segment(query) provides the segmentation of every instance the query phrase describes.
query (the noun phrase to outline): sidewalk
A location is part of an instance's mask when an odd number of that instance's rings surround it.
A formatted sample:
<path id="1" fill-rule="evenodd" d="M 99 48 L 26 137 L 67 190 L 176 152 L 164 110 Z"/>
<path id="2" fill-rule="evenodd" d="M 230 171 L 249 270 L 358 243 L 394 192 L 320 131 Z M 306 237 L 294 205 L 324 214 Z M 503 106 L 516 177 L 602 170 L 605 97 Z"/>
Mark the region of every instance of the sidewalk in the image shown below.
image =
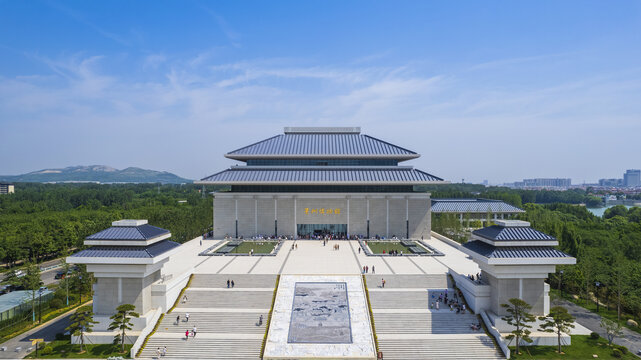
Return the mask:
<path id="1" fill-rule="evenodd" d="M 41 338 L 48 342 L 55 340 L 55 335 L 58 333 L 64 333 L 66 328 L 70 323 L 69 319 L 71 315 L 78 308 L 75 308 L 66 312 L 51 320 L 15 337 L 0 345 L 0 347 L 6 347 L 7 351 L 0 351 L 0 359 L 19 359 L 23 358 L 28 354 L 26 350 L 30 347 L 32 347 L 30 339 Z M 16 352 L 16 347 L 21 347 L 21 351 Z M 88 305 L 92 303 L 91 301 L 82 305 Z"/>
<path id="2" fill-rule="evenodd" d="M 567 309 L 571 315 L 575 317 L 576 322 L 594 332 L 596 332 L 603 337 L 607 339 L 607 334 L 600 326 L 601 316 L 569 301 L 561 299 L 554 300 L 554 305 L 561 305 Z M 641 349 L 641 334 L 628 329 L 624 327 L 623 330 L 624 337 L 615 339 L 613 342 L 618 345 L 626 346 L 630 352 L 634 354 Z"/>

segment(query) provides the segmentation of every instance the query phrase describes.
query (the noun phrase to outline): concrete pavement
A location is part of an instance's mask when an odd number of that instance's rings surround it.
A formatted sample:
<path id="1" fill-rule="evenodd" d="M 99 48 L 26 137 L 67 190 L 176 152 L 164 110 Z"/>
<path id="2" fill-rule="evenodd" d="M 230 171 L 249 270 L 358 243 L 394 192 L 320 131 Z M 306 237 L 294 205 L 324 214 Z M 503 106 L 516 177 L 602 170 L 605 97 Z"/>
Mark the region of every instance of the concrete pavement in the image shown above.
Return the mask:
<path id="1" fill-rule="evenodd" d="M 568 309 L 570 314 L 575 317 L 577 323 L 583 326 L 607 339 L 607 333 L 600 327 L 601 316 L 569 301 L 561 299 L 555 299 L 552 305 L 560 305 Z M 627 347 L 629 351 L 635 354 L 641 349 L 641 334 L 623 327 L 623 332 L 624 336 L 613 341 L 615 344 Z"/>

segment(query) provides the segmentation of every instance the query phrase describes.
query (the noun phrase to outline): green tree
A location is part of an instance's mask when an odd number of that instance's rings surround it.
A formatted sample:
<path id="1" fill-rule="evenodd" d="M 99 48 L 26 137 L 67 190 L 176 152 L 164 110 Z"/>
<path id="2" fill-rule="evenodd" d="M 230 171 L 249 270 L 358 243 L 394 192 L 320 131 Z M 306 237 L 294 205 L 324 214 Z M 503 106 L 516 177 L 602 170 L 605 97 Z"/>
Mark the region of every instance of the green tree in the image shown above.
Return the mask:
<path id="1" fill-rule="evenodd" d="M 606 318 L 602 318 L 600 325 L 606 332 L 607 337 L 609 346 L 612 346 L 613 339 L 623 336 L 622 326 L 619 322 L 615 322 Z"/>
<path id="2" fill-rule="evenodd" d="M 83 353 L 84 341 L 84 337 L 85 333 L 91 333 L 94 324 L 99 323 L 93 320 L 93 314 L 91 306 L 82 306 L 76 310 L 74 314 L 72 314 L 70 318 L 71 324 L 66 328 L 72 335 L 80 338 L 80 352 Z"/>
<path id="3" fill-rule="evenodd" d="M 35 308 L 37 295 L 39 290 L 42 283 L 40 277 L 40 269 L 33 263 L 28 263 L 24 270 L 25 275 L 19 278 L 19 285 L 23 286 L 27 290 L 31 291 L 32 318 L 32 322 L 36 322 L 36 315 Z"/>
<path id="4" fill-rule="evenodd" d="M 509 340 L 516 339 L 516 353 L 520 355 L 520 344 L 521 340 L 531 343 L 533 341 L 529 336 L 531 332 L 529 329 L 533 326 L 527 324 L 535 321 L 537 319 L 532 315 L 528 311 L 533 307 L 521 299 L 515 298 L 509 299 L 509 304 L 501 304 L 501 307 L 505 308 L 509 315 L 502 317 L 502 320 L 505 321 L 515 329 L 505 338 Z"/>
<path id="5" fill-rule="evenodd" d="M 562 354 L 561 341 L 561 336 L 563 333 L 570 335 L 571 329 L 575 327 L 573 323 L 575 319 L 564 307 L 556 306 L 550 309 L 550 313 L 546 316 L 539 317 L 539 320 L 544 321 L 540 326 L 540 331 L 548 332 L 557 334 L 558 348 L 558 353 Z"/>
<path id="6" fill-rule="evenodd" d="M 112 321 L 108 329 L 111 330 L 119 330 L 119 331 L 114 338 L 114 343 L 116 346 L 119 342 L 121 345 L 121 352 L 124 352 L 124 343 L 126 334 L 126 330 L 132 330 L 133 326 L 131 319 L 140 317 L 138 313 L 134 312 L 135 306 L 131 304 L 122 304 L 116 308 L 117 313 L 110 317 Z"/>
<path id="7" fill-rule="evenodd" d="M 611 275 L 610 279 L 615 295 L 617 306 L 617 321 L 621 322 L 621 314 L 623 298 L 624 295 L 630 286 L 629 282 L 630 278 L 630 269 L 627 265 L 627 262 L 625 258 L 621 253 L 617 253 L 614 258 L 611 268 Z"/>
<path id="8" fill-rule="evenodd" d="M 609 219 L 618 216 L 626 217 L 628 210 L 624 205 L 617 205 L 610 208 L 605 211 L 603 217 L 605 219 Z"/>

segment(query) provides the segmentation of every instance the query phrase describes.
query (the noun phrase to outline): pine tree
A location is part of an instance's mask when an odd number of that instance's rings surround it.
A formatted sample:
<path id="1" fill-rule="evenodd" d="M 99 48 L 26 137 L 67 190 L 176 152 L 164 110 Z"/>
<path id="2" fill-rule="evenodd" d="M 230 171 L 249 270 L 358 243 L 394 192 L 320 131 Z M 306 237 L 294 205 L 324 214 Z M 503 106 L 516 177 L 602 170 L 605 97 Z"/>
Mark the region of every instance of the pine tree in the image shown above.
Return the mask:
<path id="1" fill-rule="evenodd" d="M 74 314 L 72 314 L 70 318 L 71 324 L 66 328 L 72 335 L 80 338 L 80 352 L 83 353 L 84 339 L 84 334 L 92 332 L 92 326 L 98 322 L 93 320 L 93 314 L 91 306 L 84 306 L 77 309 Z"/>
<path id="2" fill-rule="evenodd" d="M 131 304 L 122 304 L 116 308 L 117 312 L 112 316 L 110 318 L 112 321 L 108 329 L 110 330 L 114 330 L 118 329 L 119 331 L 114 338 L 114 343 L 116 346 L 119 342 L 121 345 L 121 352 L 124 352 L 124 345 L 126 330 L 132 330 L 133 326 L 131 319 L 133 317 L 138 318 L 140 314 L 134 312 L 135 306 Z"/>
<path id="3" fill-rule="evenodd" d="M 509 299 L 509 304 L 501 304 L 501 307 L 506 308 L 506 310 L 510 315 L 501 318 L 510 325 L 514 326 L 515 329 L 505 338 L 509 340 L 516 339 L 516 353 L 519 354 L 520 344 L 521 340 L 531 343 L 533 341 L 528 335 L 532 332 L 528 329 L 533 326 L 526 324 L 535 321 L 535 317 L 528 312 L 532 307 L 523 300 L 516 298 Z"/>
<path id="4" fill-rule="evenodd" d="M 546 316 L 539 317 L 539 320 L 545 321 L 540 326 L 540 331 L 548 332 L 557 334 L 558 346 L 558 353 L 562 354 L 561 343 L 561 336 L 563 333 L 570 335 L 571 329 L 575 327 L 573 323 L 575 319 L 564 307 L 556 306 L 551 309 L 549 314 Z"/>

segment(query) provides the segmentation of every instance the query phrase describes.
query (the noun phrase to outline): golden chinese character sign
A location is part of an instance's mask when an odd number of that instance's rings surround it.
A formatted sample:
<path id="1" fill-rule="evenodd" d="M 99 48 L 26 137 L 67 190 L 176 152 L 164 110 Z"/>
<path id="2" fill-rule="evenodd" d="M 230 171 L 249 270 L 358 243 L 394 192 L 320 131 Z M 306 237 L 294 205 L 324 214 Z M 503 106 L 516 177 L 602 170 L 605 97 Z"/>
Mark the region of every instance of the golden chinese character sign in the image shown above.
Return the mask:
<path id="1" fill-rule="evenodd" d="M 330 215 L 340 215 L 342 209 L 338 208 L 305 208 L 303 212 L 307 215 L 313 214 Z"/>

